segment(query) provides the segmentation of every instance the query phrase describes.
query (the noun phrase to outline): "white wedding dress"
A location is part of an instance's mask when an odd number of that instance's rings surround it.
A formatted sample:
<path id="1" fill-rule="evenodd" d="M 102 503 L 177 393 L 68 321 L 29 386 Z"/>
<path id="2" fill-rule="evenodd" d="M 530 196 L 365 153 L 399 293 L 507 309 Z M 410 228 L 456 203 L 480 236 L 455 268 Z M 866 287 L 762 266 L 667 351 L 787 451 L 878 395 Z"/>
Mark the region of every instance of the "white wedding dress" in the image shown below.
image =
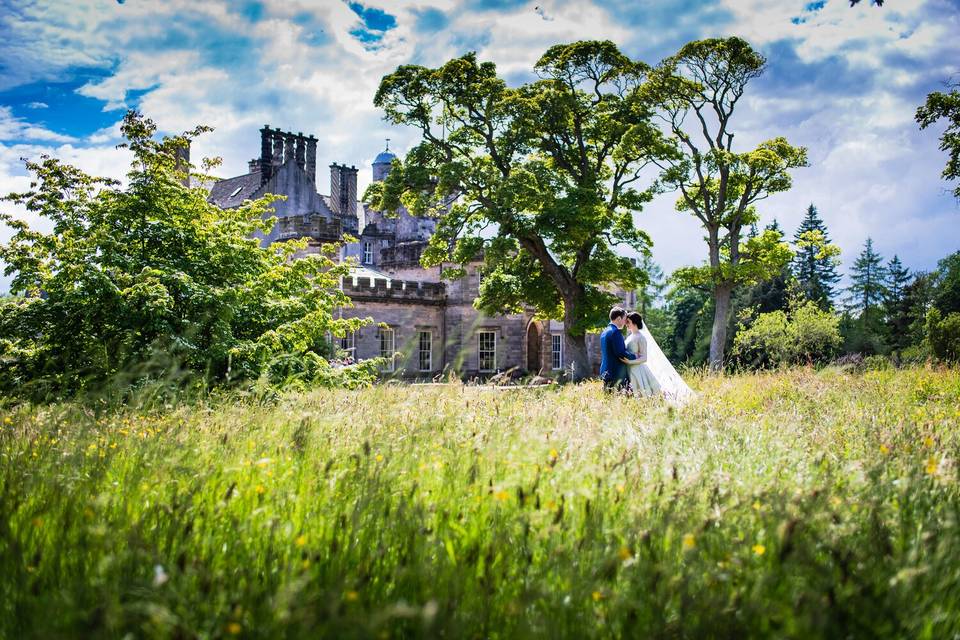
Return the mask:
<path id="1" fill-rule="evenodd" d="M 650 396 L 662 394 L 666 399 L 680 403 L 686 402 L 695 395 L 691 388 L 686 384 L 660 349 L 644 323 L 640 331 L 629 335 L 625 343 L 628 350 L 638 357 L 629 364 L 629 380 L 635 396 Z"/>

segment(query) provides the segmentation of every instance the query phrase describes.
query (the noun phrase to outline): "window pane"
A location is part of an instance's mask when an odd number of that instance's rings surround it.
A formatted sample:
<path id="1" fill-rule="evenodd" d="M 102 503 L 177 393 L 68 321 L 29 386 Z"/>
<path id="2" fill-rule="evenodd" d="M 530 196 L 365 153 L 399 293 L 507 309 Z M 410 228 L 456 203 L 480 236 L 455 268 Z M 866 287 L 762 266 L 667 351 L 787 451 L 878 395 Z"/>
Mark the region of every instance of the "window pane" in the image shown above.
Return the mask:
<path id="1" fill-rule="evenodd" d="M 380 339 L 380 356 L 384 358 L 389 358 L 389 360 L 382 370 L 389 372 L 394 371 L 394 360 L 393 358 L 395 350 L 394 341 L 394 329 L 380 329 L 379 335 Z"/>
<path id="2" fill-rule="evenodd" d="M 495 332 L 489 331 L 482 331 L 478 333 L 478 367 L 480 371 L 492 371 L 496 369 L 496 336 Z"/>
<path id="3" fill-rule="evenodd" d="M 422 331 L 419 333 L 418 356 L 418 365 L 420 371 L 428 371 L 432 370 L 432 332 L 428 331 Z"/>
<path id="4" fill-rule="evenodd" d="M 563 368 L 562 356 L 563 340 L 562 335 L 554 334 L 552 337 L 552 368 L 556 370 Z"/>

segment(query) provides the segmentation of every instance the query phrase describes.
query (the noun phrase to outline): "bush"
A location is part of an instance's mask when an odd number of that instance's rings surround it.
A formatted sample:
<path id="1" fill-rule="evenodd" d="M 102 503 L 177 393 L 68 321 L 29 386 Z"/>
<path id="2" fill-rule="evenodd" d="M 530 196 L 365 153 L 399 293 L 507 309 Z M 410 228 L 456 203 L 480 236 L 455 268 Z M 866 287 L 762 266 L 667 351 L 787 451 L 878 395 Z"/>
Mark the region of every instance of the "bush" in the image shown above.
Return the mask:
<path id="1" fill-rule="evenodd" d="M 134 159 L 126 188 L 113 181 L 92 177 L 49 156 L 26 164 L 36 177 L 30 191 L 5 197 L 52 224 L 51 233 L 41 233 L 7 214 L 0 217 L 15 233 L 0 251 L 16 297 L 0 301 L 0 392 L 45 397 L 134 384 L 141 379 L 199 378 L 211 384 L 259 379 L 266 374 L 271 381 L 331 378 L 325 360 L 327 331 L 337 334 L 360 327 L 361 321 L 333 319 L 331 311 L 350 302 L 336 286 L 349 267 L 334 263 L 329 252 L 292 261 L 292 256 L 304 243 L 285 243 L 262 249 L 254 233 L 268 232 L 276 220 L 269 216 L 274 195 L 247 202 L 235 209 L 223 210 L 208 202 L 205 188 L 185 186 L 179 151 L 206 128 L 155 141 L 155 124 L 132 111 L 124 118 L 123 131 Z"/>
<path id="2" fill-rule="evenodd" d="M 742 327 L 734 339 L 734 355 L 741 364 L 757 368 L 795 364 L 827 362 L 842 342 L 839 327 L 839 319 L 833 314 L 818 307 L 814 302 L 793 300 L 788 312 L 776 311 L 759 315 L 749 327 Z"/>
<path id="3" fill-rule="evenodd" d="M 960 313 L 952 312 L 943 317 L 940 311 L 935 308 L 929 311 L 927 315 L 927 336 L 932 354 L 938 359 L 949 362 L 955 362 L 960 361 Z"/>

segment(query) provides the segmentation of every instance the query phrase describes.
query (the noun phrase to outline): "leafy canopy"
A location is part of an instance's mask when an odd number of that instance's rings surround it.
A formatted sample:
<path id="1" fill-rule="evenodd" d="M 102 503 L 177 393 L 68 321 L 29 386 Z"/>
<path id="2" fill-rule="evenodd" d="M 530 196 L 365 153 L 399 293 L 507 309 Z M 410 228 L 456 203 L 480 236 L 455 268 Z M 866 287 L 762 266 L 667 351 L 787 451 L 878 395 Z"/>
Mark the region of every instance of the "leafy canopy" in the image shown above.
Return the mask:
<path id="1" fill-rule="evenodd" d="M 359 323 L 334 319 L 331 311 L 350 302 L 336 287 L 347 266 L 335 264 L 328 255 L 315 255 L 294 261 L 289 258 L 303 244 L 283 243 L 264 250 L 252 235 L 255 231 L 268 232 L 274 222 L 270 207 L 276 195 L 246 202 L 234 209 L 222 210 L 207 201 L 205 188 L 184 186 L 188 167 L 178 159 L 192 138 L 210 129 L 202 126 L 178 136 L 155 140 L 156 125 L 132 111 L 124 119 L 122 129 L 133 158 L 127 186 L 90 176 L 49 156 L 26 164 L 35 177 L 28 192 L 11 194 L 4 199 L 51 223 L 50 233 L 38 231 L 7 213 L 1 219 L 15 231 L 11 241 L 0 248 L 15 296 L 0 303 L 0 388 L 8 392 L 26 384 L 57 392 L 73 392 L 100 385 L 119 376 L 157 376 L 182 368 L 213 383 L 262 375 L 312 377 L 332 374 L 322 355 L 326 331 L 341 333 Z M 204 162 L 206 172 L 216 163 Z"/>
<path id="2" fill-rule="evenodd" d="M 645 273 L 613 249 L 621 247 L 647 253 L 651 240 L 633 225 L 633 214 L 652 198 L 653 189 L 642 187 L 643 169 L 667 147 L 661 133 L 650 121 L 651 110 L 639 91 L 649 68 L 624 56 L 613 43 L 592 41 L 552 46 L 535 65 L 536 81 L 510 88 L 498 75 L 494 63 L 478 62 L 473 52 L 433 69 L 406 64 L 384 78 L 374 100 L 392 123 L 413 126 L 422 132 L 422 141 L 401 161 L 396 159 L 385 183 L 372 185 L 366 197 L 377 209 L 392 210 L 403 204 L 416 214 L 432 213 L 440 218 L 422 262 L 429 266 L 451 261 L 462 266 L 482 255 L 485 275 L 478 306 L 489 312 L 515 311 L 530 303 L 543 315 L 575 321 L 568 329 L 581 334 L 586 324 L 595 323 L 612 297 L 603 290 L 615 285 L 633 290 L 645 282 Z M 462 269 L 444 270 L 448 277 L 463 275 Z"/>

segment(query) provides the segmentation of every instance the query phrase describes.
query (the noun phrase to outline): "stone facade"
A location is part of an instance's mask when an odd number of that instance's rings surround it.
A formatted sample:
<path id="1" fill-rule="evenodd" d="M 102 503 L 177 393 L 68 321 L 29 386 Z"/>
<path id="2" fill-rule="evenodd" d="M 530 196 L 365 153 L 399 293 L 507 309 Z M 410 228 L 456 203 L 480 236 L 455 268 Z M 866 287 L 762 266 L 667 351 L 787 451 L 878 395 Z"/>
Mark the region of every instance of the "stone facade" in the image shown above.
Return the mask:
<path id="1" fill-rule="evenodd" d="M 337 242 L 347 233 L 359 241 L 342 245 L 339 260 L 353 259 L 359 267 L 340 284 L 355 305 L 338 311 L 341 317 L 372 317 L 375 322 L 339 340 L 340 347 L 359 360 L 398 352 L 390 375 L 429 379 L 452 374 L 464 377 L 485 377 L 509 370 L 547 375 L 559 374 L 567 365 L 563 357 L 563 324 L 536 319 L 531 309 L 519 314 L 488 317 L 472 306 L 480 291 L 480 263 L 469 265 L 464 279 L 443 280 L 443 267 L 423 268 L 419 258 L 435 228 L 435 219 L 414 217 L 405 209 L 390 217 L 357 201 L 357 168 L 334 163 L 330 167 L 330 196 L 319 195 L 316 185 L 316 137 L 282 132 L 266 126 L 261 131 L 261 157 L 249 162 L 249 173 L 217 182 L 211 189 L 210 201 L 224 208 L 237 207 L 245 200 L 271 193 L 287 196 L 273 205 L 278 224 L 261 239 L 263 246 L 296 238 L 308 238 L 306 253 L 318 252 L 322 243 Z M 395 156 L 386 149 L 373 162 L 373 180 L 384 180 Z M 596 336 L 588 334 L 588 346 L 597 370 L 599 358 Z M 627 292 L 623 303 L 632 307 L 635 297 Z"/>

